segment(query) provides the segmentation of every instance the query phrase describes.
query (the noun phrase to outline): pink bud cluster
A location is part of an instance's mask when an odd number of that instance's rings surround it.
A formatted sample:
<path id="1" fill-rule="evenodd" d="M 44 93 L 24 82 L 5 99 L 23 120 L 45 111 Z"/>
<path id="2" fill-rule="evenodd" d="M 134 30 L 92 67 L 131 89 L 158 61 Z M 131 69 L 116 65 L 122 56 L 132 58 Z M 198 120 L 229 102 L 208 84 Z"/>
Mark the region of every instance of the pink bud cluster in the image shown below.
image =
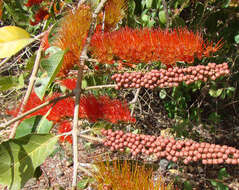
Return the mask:
<path id="1" fill-rule="evenodd" d="M 101 132 L 103 136 L 106 136 L 103 143 L 105 146 L 109 147 L 111 151 L 118 150 L 122 152 L 127 148 L 129 148 L 133 156 L 137 156 L 139 154 L 156 157 L 156 159 L 165 158 L 174 162 L 177 162 L 180 158 L 185 165 L 191 162 L 195 162 L 201 160 L 203 164 L 220 164 L 224 163 L 231 164 L 239 164 L 239 150 L 235 148 L 224 145 L 223 146 L 219 145 L 211 144 L 203 142 L 199 143 L 192 140 L 175 140 L 174 138 L 170 138 L 161 136 L 153 136 L 141 134 L 125 133 L 119 130 L 117 131 L 107 130 L 103 129 Z"/>
<path id="2" fill-rule="evenodd" d="M 204 65 L 190 66 L 186 68 L 181 68 L 177 67 L 165 69 L 155 70 L 150 71 L 145 73 L 139 72 L 131 72 L 133 73 L 126 72 L 122 74 L 115 74 L 112 76 L 112 80 L 115 80 L 117 84 L 116 89 L 125 88 L 138 88 L 143 87 L 153 89 L 156 87 L 164 88 L 169 87 L 174 87 L 179 85 L 179 83 L 184 81 L 187 85 L 199 80 L 206 82 L 209 78 L 213 80 L 221 76 L 228 75 L 230 71 L 229 71 L 227 63 L 218 64 L 214 63 L 210 63 L 206 66 Z"/>

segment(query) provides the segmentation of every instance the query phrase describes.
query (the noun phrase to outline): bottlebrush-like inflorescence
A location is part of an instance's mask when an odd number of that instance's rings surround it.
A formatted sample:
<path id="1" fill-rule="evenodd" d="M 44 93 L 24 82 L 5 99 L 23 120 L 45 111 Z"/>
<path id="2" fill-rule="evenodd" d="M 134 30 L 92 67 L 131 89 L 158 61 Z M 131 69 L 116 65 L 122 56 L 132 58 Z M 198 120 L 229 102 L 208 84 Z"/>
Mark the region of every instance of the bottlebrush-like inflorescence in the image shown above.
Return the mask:
<path id="1" fill-rule="evenodd" d="M 82 96 L 80 100 L 79 117 L 87 119 L 92 122 L 95 122 L 99 120 L 105 120 L 112 123 L 123 122 L 135 122 L 135 118 L 130 116 L 130 111 L 126 102 L 125 101 L 121 101 L 117 99 L 112 99 L 107 96 L 101 96 L 97 98 L 93 95 L 89 94 L 89 95 Z M 59 123 L 67 118 L 73 118 L 74 113 L 74 109 L 75 103 L 74 98 L 70 97 L 69 98 L 63 99 L 59 101 L 54 104 L 49 105 L 25 117 L 24 119 L 29 118 L 36 115 L 45 115 L 50 109 L 50 112 L 47 118 L 55 123 Z M 24 108 L 23 112 L 28 111 L 37 106 L 49 100 L 53 100 L 53 99 L 58 97 L 61 95 L 59 93 L 55 93 L 51 96 L 44 99 L 45 100 L 40 100 L 33 90 L 28 101 Z M 8 112 L 10 115 L 17 116 L 19 111 L 20 107 L 19 105 L 18 108 L 14 110 Z"/>
<path id="2" fill-rule="evenodd" d="M 72 130 L 72 123 L 66 120 L 66 121 L 61 122 L 58 129 L 58 133 L 60 134 L 64 133 L 69 132 Z M 65 136 L 60 136 L 59 141 L 60 139 L 60 142 L 68 141 L 71 145 L 72 143 L 72 136 L 66 135 L 68 136 L 63 135 Z"/>
<path id="3" fill-rule="evenodd" d="M 79 61 L 79 60 L 84 43 L 90 26 L 91 18 L 91 14 L 90 7 L 88 7 L 84 5 L 83 5 L 73 12 L 68 13 L 65 17 L 63 17 L 60 27 L 54 41 L 53 41 L 52 45 L 57 46 L 64 50 L 68 50 L 69 51 L 65 54 L 63 62 L 59 75 L 64 75 L 71 69 L 80 62 Z"/>
<path id="4" fill-rule="evenodd" d="M 75 78 L 66 78 L 68 79 L 64 79 L 59 81 L 61 84 L 62 85 L 71 90 L 74 90 L 76 87 L 77 79 Z"/>
<path id="5" fill-rule="evenodd" d="M 143 87 L 153 89 L 156 87 L 165 88 L 178 86 L 180 82 L 185 82 L 187 85 L 199 80 L 206 82 L 209 79 L 215 80 L 217 77 L 228 75 L 230 72 L 228 68 L 228 63 L 217 64 L 213 63 L 209 63 L 207 66 L 201 65 L 194 66 L 190 66 L 186 68 L 181 68 L 177 67 L 165 69 L 155 70 L 148 72 L 144 73 L 140 72 L 136 72 L 128 73 L 128 72 L 121 74 L 115 74 L 112 76 L 112 80 L 115 80 L 117 85 L 115 89 L 126 88 L 138 88 Z"/>
<path id="6" fill-rule="evenodd" d="M 111 29 L 115 28 L 117 23 L 124 17 L 124 13 L 127 7 L 127 0 L 108 0 L 105 5 L 105 18 L 104 22 L 105 26 L 105 31 L 109 31 Z"/>
<path id="7" fill-rule="evenodd" d="M 95 172 L 93 176 L 97 183 L 96 186 L 98 190 L 154 190 L 158 190 L 160 189 L 169 190 L 175 189 L 171 186 L 173 185 L 168 185 L 164 182 L 162 178 L 160 177 L 155 180 L 153 176 L 153 170 L 151 169 L 146 169 L 146 167 L 137 163 L 134 164 L 128 161 L 124 161 L 123 163 L 117 160 L 116 160 L 111 163 L 108 161 L 105 162 L 96 162 L 97 172 Z"/>
<path id="8" fill-rule="evenodd" d="M 212 53 L 216 52 L 223 44 L 219 43 L 213 47 L 211 43 L 204 42 L 204 41 L 200 33 L 194 33 L 186 29 L 180 29 L 169 31 L 170 30 L 152 29 L 131 29 L 126 27 L 117 31 L 111 32 L 107 32 L 103 34 L 99 32 L 94 35 L 91 42 L 92 52 L 93 56 L 98 59 L 101 63 L 105 63 L 112 64 L 117 62 L 123 65 L 152 62 L 159 61 L 166 65 L 172 65 L 178 62 L 185 62 L 190 63 L 194 62 L 196 56 L 199 60 L 204 56 L 208 57 Z"/>
<path id="9" fill-rule="evenodd" d="M 24 4 L 28 7 L 30 7 L 34 5 L 38 5 L 42 3 L 44 0 L 28 0 L 27 4 Z"/>
<path id="10" fill-rule="evenodd" d="M 103 144 L 108 147 L 113 151 L 118 150 L 122 152 L 127 148 L 130 149 L 133 156 L 140 154 L 151 156 L 156 159 L 165 158 L 174 162 L 177 162 L 180 158 L 185 165 L 191 162 L 195 162 L 201 160 L 203 164 L 220 164 L 224 163 L 231 164 L 239 164 L 239 150 L 235 148 L 224 145 L 223 146 L 219 145 L 211 144 L 203 142 L 199 143 L 192 140 L 175 140 L 174 138 L 170 138 L 161 136 L 153 136 L 140 134 L 124 133 L 123 131 L 119 131 L 105 130 L 104 129 L 100 132 L 106 137 Z"/>
<path id="11" fill-rule="evenodd" d="M 49 16 L 49 13 L 46 9 L 40 8 L 34 16 L 34 21 L 30 20 L 30 24 L 32 25 L 36 25 L 41 22 L 41 21 Z"/>
<path id="12" fill-rule="evenodd" d="M 102 119 L 112 123 L 116 123 L 120 121 L 127 122 L 134 122 L 136 121 L 134 117 L 131 117 L 130 112 L 130 111 L 126 102 L 127 101 L 121 101 L 117 99 L 111 99 L 110 97 L 106 96 L 101 96 L 97 98 L 93 95 L 88 95 L 86 96 L 81 98 L 80 103 L 80 108 L 81 112 L 80 117 L 83 118 L 87 118 L 91 121 L 94 122 L 100 119 Z"/>

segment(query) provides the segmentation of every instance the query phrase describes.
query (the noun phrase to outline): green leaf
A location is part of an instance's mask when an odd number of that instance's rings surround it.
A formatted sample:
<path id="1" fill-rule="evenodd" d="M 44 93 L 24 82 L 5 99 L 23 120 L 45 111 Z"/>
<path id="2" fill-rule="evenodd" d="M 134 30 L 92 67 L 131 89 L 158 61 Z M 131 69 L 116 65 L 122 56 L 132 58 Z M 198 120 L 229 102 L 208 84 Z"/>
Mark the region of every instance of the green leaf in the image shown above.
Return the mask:
<path id="1" fill-rule="evenodd" d="M 35 169 L 44 162 L 44 161 L 53 151 L 58 138 L 58 137 L 49 134 L 45 135 L 41 134 L 35 135 L 28 135 L 18 139 L 12 139 L 6 142 L 3 142 L 0 146 L 0 183 L 8 186 L 10 190 L 18 190 L 22 188 L 28 180 L 34 176 Z"/>
<path id="2" fill-rule="evenodd" d="M 146 0 L 146 8 L 150 9 L 152 6 L 153 0 Z"/>
<path id="3" fill-rule="evenodd" d="M 227 186 L 220 182 L 218 182 L 214 180 L 210 180 L 211 184 L 215 187 L 216 187 L 216 190 L 229 190 L 229 188 Z"/>
<path id="4" fill-rule="evenodd" d="M 166 15 L 164 11 L 162 10 L 163 11 L 159 11 L 158 18 L 159 16 L 159 20 L 162 24 L 166 24 Z"/>
<path id="5" fill-rule="evenodd" d="M 0 77 L 0 90 L 4 91 L 5 90 L 9 90 L 17 86 L 18 82 L 18 78 L 14 76 L 2 76 L 4 77 Z"/>
<path id="6" fill-rule="evenodd" d="M 86 88 L 87 86 L 87 81 L 88 80 L 84 79 L 82 81 L 82 89 Z"/>
<path id="7" fill-rule="evenodd" d="M 234 38 L 235 41 L 238 45 L 239 43 L 239 34 L 237 34 Z"/>
<path id="8" fill-rule="evenodd" d="M 192 190 L 192 186 L 189 181 L 185 181 L 184 184 L 184 188 L 182 189 L 187 190 Z"/>
<path id="9" fill-rule="evenodd" d="M 223 90 L 224 89 L 220 89 L 214 90 L 215 89 L 210 89 L 209 92 L 210 96 L 214 97 L 215 98 L 219 97 L 221 94 Z"/>
<path id="10" fill-rule="evenodd" d="M 167 93 L 165 89 L 161 89 L 160 93 L 159 94 L 159 95 L 161 99 L 165 99 L 167 94 Z"/>
<path id="11" fill-rule="evenodd" d="M 226 168 L 221 168 L 218 174 L 218 179 L 223 180 L 223 177 L 229 177 L 229 175 L 226 170 Z"/>
<path id="12" fill-rule="evenodd" d="M 27 135 L 33 133 L 37 132 L 38 134 L 49 133 L 49 132 L 53 125 L 53 122 L 51 122 L 46 119 L 47 115 L 45 116 L 34 116 L 30 118 L 26 119 L 20 123 L 20 124 L 17 128 L 15 138 L 19 138 Z"/>
<path id="13" fill-rule="evenodd" d="M 77 188 L 81 189 L 85 189 L 87 186 L 89 182 L 89 178 L 84 178 L 86 179 L 82 179 L 78 182 L 77 187 Z"/>
<path id="14" fill-rule="evenodd" d="M 20 89 L 24 87 L 24 76 L 22 73 L 18 78 L 18 82 L 17 89 Z"/>
<path id="15" fill-rule="evenodd" d="M 53 122 L 46 119 L 51 110 L 52 109 L 50 109 L 47 114 L 42 117 L 37 127 L 37 131 L 36 129 L 37 134 L 45 134 L 49 133 L 53 125 Z"/>
<path id="16" fill-rule="evenodd" d="M 33 117 L 26 119 L 20 123 L 20 124 L 17 128 L 15 138 L 17 139 L 32 133 L 35 131 L 38 124 L 41 118 L 41 116 L 33 116 Z"/>
<path id="17" fill-rule="evenodd" d="M 149 22 L 147 21 L 151 18 L 146 14 L 147 13 L 143 14 L 141 18 L 144 22 Z"/>
<path id="18" fill-rule="evenodd" d="M 35 91 L 39 98 L 42 100 L 48 87 L 53 81 L 55 78 L 61 67 L 64 55 L 66 52 L 67 51 L 58 50 L 56 53 L 52 54 L 49 58 L 45 59 L 42 60 L 41 65 L 46 72 L 47 72 L 47 76 L 45 78 L 45 74 L 42 75 L 43 78 L 41 78 L 36 82 L 35 87 Z"/>
<path id="19" fill-rule="evenodd" d="M 173 21 L 173 26 L 176 27 L 182 27 L 186 26 L 184 19 L 180 18 L 182 17 L 176 16 L 174 20 Z"/>

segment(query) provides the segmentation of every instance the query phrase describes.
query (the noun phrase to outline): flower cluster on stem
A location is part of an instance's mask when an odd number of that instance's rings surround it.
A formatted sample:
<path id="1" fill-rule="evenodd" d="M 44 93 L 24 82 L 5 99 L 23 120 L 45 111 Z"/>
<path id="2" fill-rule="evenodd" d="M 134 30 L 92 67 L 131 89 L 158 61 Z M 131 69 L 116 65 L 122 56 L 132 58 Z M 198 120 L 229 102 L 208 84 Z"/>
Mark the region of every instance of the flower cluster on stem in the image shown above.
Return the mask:
<path id="1" fill-rule="evenodd" d="M 102 63 L 112 64 L 117 62 L 123 65 L 127 65 L 141 63 L 145 63 L 159 61 L 166 65 L 172 65 L 178 62 L 182 62 L 193 63 L 195 58 L 202 59 L 202 57 L 209 57 L 211 53 L 216 52 L 222 45 L 222 43 L 218 43 L 214 46 L 210 43 L 204 41 L 200 33 L 195 33 L 185 28 L 171 30 L 153 29 L 144 28 L 142 29 L 131 29 L 127 27 L 113 32 L 107 32 L 103 34 L 99 32 L 95 34 L 92 40 L 91 46 L 92 50 L 92 55 Z"/>

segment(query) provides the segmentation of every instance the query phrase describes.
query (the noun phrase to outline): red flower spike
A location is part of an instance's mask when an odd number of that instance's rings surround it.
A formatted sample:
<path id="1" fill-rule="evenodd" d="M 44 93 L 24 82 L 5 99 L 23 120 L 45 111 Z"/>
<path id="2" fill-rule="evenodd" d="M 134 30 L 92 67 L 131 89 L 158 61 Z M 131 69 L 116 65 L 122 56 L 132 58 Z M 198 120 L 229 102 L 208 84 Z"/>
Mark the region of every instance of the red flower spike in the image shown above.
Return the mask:
<path id="1" fill-rule="evenodd" d="M 36 13 L 34 17 L 35 17 L 34 20 L 36 21 L 30 21 L 30 24 L 33 25 L 33 26 L 38 24 L 49 15 L 48 11 L 41 8 L 42 9 L 39 9 L 37 13 Z"/>
<path id="2" fill-rule="evenodd" d="M 41 40 L 41 45 L 44 51 L 46 51 L 46 48 L 47 50 L 50 46 L 48 39 L 49 35 L 49 31 L 47 31 L 44 35 Z"/>
<path id="3" fill-rule="evenodd" d="M 94 122 L 95 122 L 99 119 L 103 119 L 103 114 L 100 109 L 101 107 L 100 103 L 99 102 L 94 95 L 88 95 L 86 96 L 81 98 L 80 101 L 80 106 L 82 111 L 81 113 L 81 117 L 85 118 L 84 117 L 89 119 L 89 121 Z"/>
<path id="4" fill-rule="evenodd" d="M 96 122 L 98 120 L 105 120 L 114 123 L 121 121 L 126 122 L 135 122 L 135 118 L 130 116 L 130 110 L 129 110 L 126 102 L 122 102 L 117 99 L 113 99 L 113 100 L 106 96 L 102 96 L 98 98 L 91 94 L 86 96 L 82 96 L 80 100 L 79 113 L 79 118 L 85 118 L 92 122 Z M 36 115 L 45 115 L 51 108 L 50 112 L 46 119 L 53 121 L 54 123 L 58 123 L 67 118 L 73 118 L 75 102 L 73 98 L 71 97 L 59 101 L 53 105 L 52 104 L 45 107 L 27 116 L 23 119 L 29 118 Z M 58 93 L 54 93 L 53 95 L 42 100 L 39 99 L 34 91 L 31 94 L 29 99 L 27 103 L 24 107 L 24 112 L 28 111 L 37 106 L 47 101 L 52 100 L 60 96 Z M 10 115 L 17 116 L 20 108 L 20 105 L 18 108 L 12 111 L 7 111 Z"/>
<path id="5" fill-rule="evenodd" d="M 25 6 L 30 7 L 34 5 L 38 5 L 42 3 L 44 0 L 28 0 L 27 4 L 25 4 Z"/>
<path id="6" fill-rule="evenodd" d="M 47 118 L 48 119 L 56 123 L 61 121 L 62 120 L 66 118 L 73 118 L 74 112 L 75 101 L 74 100 L 72 97 L 70 97 L 59 101 L 55 104 Z M 54 94 L 49 100 L 53 99 L 59 96 L 59 94 Z"/>
<path id="7" fill-rule="evenodd" d="M 213 48 L 212 44 L 208 45 L 205 43 L 200 33 L 194 33 L 186 29 L 181 29 L 169 31 L 170 30 L 152 29 L 131 29 L 126 27 L 117 31 L 111 32 L 112 33 L 107 32 L 103 34 L 98 32 L 93 37 L 91 43 L 92 52 L 93 56 L 97 58 L 101 63 L 113 64 L 114 62 L 118 62 L 124 65 L 141 63 L 142 62 L 146 63 L 154 61 L 160 61 L 166 65 L 173 65 L 177 62 L 185 62 L 190 63 L 194 62 L 194 58 L 196 57 L 200 59 L 204 56 L 208 57 L 207 52 L 216 52 L 221 46 L 220 42 L 215 46 Z"/>
<path id="8" fill-rule="evenodd" d="M 61 122 L 58 129 L 58 133 L 60 134 L 64 133 L 69 132 L 72 130 L 72 126 L 70 122 L 68 121 L 64 121 L 62 122 Z M 67 136 L 63 135 L 65 136 L 61 136 L 59 139 L 60 142 L 63 142 L 68 141 L 71 145 L 72 143 L 72 136 L 67 135 L 69 136 Z"/>
<path id="9" fill-rule="evenodd" d="M 60 81 L 61 84 L 67 88 L 71 90 L 74 90 L 76 88 L 76 84 L 77 80 L 76 78 L 67 78 L 69 79 L 64 79 Z"/>
<path id="10" fill-rule="evenodd" d="M 215 53 L 217 51 L 221 48 L 222 48 L 223 44 L 222 40 L 219 40 L 215 46 L 213 48 L 213 44 L 212 43 L 208 43 L 207 47 L 205 47 L 205 51 L 203 53 L 204 56 L 209 57 L 211 53 Z"/>

